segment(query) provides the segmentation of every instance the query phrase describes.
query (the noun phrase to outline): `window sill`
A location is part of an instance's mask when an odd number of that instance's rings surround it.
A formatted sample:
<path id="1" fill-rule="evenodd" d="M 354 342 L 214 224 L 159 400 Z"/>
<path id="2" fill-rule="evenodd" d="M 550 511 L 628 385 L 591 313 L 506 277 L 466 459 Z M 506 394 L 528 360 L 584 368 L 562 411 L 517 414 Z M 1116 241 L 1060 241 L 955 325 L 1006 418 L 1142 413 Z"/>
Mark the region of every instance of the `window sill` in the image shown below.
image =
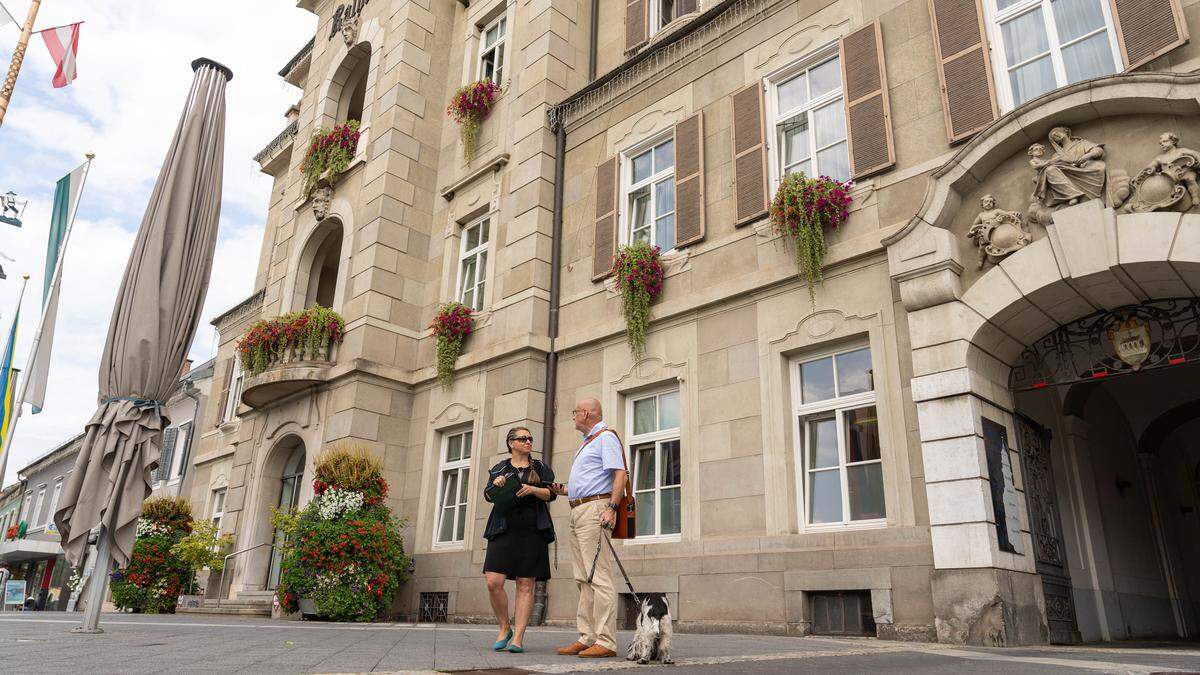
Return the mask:
<path id="1" fill-rule="evenodd" d="M 510 158 L 509 153 L 501 152 L 494 156 L 474 171 L 455 182 L 443 188 L 440 193 L 446 201 L 452 201 L 456 192 L 461 191 L 463 188 L 472 183 L 490 171 L 497 171 L 507 164 Z"/>
<path id="2" fill-rule="evenodd" d="M 443 552 L 450 552 L 466 550 L 465 542 L 461 541 L 456 542 L 451 542 L 437 543 L 433 544 L 431 551 L 436 553 Z"/>
<path id="3" fill-rule="evenodd" d="M 664 280 L 691 269 L 689 264 L 690 258 L 690 248 L 683 248 L 670 251 L 661 255 L 660 259 L 664 272 Z M 607 298 L 617 297 L 620 293 L 615 272 L 603 280 Z"/>
<path id="4" fill-rule="evenodd" d="M 650 545 L 672 543 L 677 543 L 682 541 L 682 536 L 679 534 L 666 535 L 641 536 L 625 540 L 626 545 Z"/>
<path id="5" fill-rule="evenodd" d="M 842 523 L 811 525 L 806 525 L 800 532 L 800 534 L 837 531 L 847 531 L 881 529 L 888 527 L 887 518 L 862 521 L 855 521 L 848 523 Z"/>

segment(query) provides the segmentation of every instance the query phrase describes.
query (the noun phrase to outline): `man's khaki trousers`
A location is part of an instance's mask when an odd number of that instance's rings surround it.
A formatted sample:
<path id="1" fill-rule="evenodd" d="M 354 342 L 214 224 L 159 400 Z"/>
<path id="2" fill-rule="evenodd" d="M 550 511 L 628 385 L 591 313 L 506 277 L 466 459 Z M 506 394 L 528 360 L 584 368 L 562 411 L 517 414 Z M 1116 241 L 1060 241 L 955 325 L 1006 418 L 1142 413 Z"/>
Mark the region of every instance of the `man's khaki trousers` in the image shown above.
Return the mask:
<path id="1" fill-rule="evenodd" d="M 607 500 L 601 499 L 585 503 L 571 510 L 571 522 L 573 565 L 573 572 L 579 591 L 579 598 L 577 614 L 577 627 L 580 634 L 579 642 L 587 647 L 596 644 L 616 652 L 616 615 L 617 595 L 610 572 L 611 554 L 607 544 L 602 545 L 600 555 L 592 581 L 588 582 L 603 529 L 599 520 L 606 507 Z"/>

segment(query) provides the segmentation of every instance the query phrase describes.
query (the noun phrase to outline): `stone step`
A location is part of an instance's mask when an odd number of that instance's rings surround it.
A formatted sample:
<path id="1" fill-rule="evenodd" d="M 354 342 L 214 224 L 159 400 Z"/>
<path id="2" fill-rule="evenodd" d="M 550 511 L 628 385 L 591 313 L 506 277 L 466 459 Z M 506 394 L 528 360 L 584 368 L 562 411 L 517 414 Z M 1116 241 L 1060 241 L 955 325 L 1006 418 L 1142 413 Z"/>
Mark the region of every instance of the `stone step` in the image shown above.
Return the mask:
<path id="1" fill-rule="evenodd" d="M 181 614 L 208 615 L 245 616 L 271 616 L 271 608 L 268 606 L 241 606 L 227 605 L 223 602 L 221 607 L 212 606 L 208 606 L 197 608 L 177 608 L 176 613 Z"/>

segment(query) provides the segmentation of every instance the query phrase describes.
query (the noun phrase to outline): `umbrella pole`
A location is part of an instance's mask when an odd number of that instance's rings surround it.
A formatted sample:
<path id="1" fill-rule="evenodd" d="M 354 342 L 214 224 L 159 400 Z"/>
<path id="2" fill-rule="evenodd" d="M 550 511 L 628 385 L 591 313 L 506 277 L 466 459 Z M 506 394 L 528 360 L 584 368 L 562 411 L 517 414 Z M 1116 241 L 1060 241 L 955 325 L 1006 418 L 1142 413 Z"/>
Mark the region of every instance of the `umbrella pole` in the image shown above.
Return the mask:
<path id="1" fill-rule="evenodd" d="M 107 531 L 107 527 L 102 525 L 99 531 L 99 539 L 96 562 L 89 581 L 85 603 L 84 619 L 81 625 L 72 629 L 73 633 L 95 634 L 104 632 L 98 626 L 100 610 L 103 603 L 108 582 L 111 563 L 110 538 Z"/>

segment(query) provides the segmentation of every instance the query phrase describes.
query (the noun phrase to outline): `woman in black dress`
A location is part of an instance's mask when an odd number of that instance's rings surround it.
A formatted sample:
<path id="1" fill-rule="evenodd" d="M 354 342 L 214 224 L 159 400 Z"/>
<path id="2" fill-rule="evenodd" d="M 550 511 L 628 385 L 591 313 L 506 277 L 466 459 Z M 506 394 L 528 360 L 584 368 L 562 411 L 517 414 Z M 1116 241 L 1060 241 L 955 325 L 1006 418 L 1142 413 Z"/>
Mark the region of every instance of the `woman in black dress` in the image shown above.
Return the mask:
<path id="1" fill-rule="evenodd" d="M 533 437 L 526 427 L 514 427 L 506 434 L 506 443 L 511 457 L 492 467 L 483 494 L 488 502 L 512 480 L 519 483 L 515 499 L 493 507 L 484 532 L 488 545 L 483 567 L 492 607 L 500 626 L 494 650 L 523 653 L 523 638 L 532 611 L 535 582 L 550 579 L 548 545 L 556 539 L 547 504 L 557 496 L 550 488 L 555 476 L 550 468 L 532 457 Z M 505 581 L 511 579 L 517 582 L 515 617 L 515 631 L 509 619 L 508 602 L 504 587 Z"/>

